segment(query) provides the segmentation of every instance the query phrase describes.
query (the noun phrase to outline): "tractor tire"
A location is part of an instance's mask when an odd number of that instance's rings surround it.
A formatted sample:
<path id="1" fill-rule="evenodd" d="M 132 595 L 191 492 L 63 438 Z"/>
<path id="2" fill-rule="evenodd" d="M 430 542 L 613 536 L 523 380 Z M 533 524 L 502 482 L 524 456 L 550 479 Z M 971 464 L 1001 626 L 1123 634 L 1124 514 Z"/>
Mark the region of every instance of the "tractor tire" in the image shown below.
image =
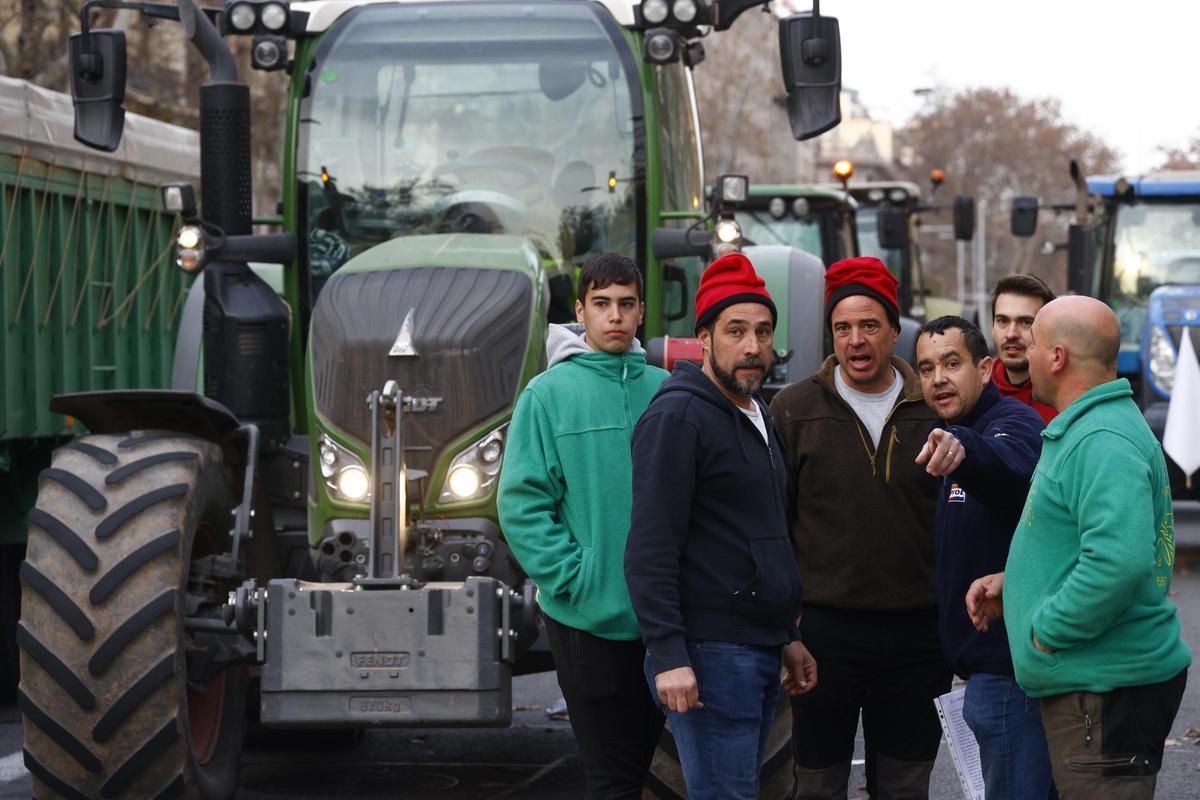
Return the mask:
<path id="1" fill-rule="evenodd" d="M 18 544 L 0 545 L 0 702 L 10 702 L 14 699 L 19 677 L 19 652 L 15 637 L 17 624 L 20 612 L 20 585 L 18 575 L 20 564 L 24 557 L 24 545 Z"/>
<path id="2" fill-rule="evenodd" d="M 763 800 L 781 800 L 789 795 L 793 787 L 792 726 L 791 704 L 786 693 L 781 690 L 775 716 L 770 729 L 759 774 L 759 797 Z M 660 741 L 652 762 L 643 793 L 643 800 L 684 800 L 687 796 L 683 773 L 673 736 L 667 726 L 663 731 Z"/>
<path id="3" fill-rule="evenodd" d="M 230 478 L 216 444 L 174 433 L 142 432 L 126 435 L 95 435 L 76 439 L 55 451 L 50 468 L 42 473 L 36 507 L 30 512 L 26 560 L 20 570 L 24 602 L 16 639 L 21 648 L 21 681 L 16 700 L 23 717 L 25 758 L 36 797 L 93 800 L 115 798 L 197 798 L 220 800 L 234 797 L 245 721 L 245 667 L 227 669 L 203 686 L 189 685 L 186 654 L 192 643 L 183 626 L 191 561 L 227 551 L 233 505 Z"/>

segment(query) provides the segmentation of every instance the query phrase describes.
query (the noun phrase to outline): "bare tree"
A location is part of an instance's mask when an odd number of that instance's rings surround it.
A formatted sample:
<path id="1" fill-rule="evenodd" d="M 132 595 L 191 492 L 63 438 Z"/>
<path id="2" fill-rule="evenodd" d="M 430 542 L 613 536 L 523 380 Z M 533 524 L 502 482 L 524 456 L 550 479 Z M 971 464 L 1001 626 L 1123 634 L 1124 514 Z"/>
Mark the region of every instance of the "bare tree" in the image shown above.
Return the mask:
<path id="1" fill-rule="evenodd" d="M 728 30 L 704 40 L 707 60 L 694 71 L 704 141 L 706 174 L 712 176 L 723 172 L 748 174 L 753 182 L 796 182 L 809 172 L 809 167 L 798 163 L 802 151 L 791 135 L 785 108 L 780 101 L 784 91 L 778 47 L 778 20 L 773 14 L 748 11 Z"/>
<path id="2" fill-rule="evenodd" d="M 922 182 L 933 168 L 944 168 L 947 178 L 939 199 L 947 202 L 954 194 L 969 194 L 987 202 L 987 273 L 989 285 L 1006 274 L 1029 271 L 1042 277 L 1059 289 L 1065 288 L 1066 253 L 1060 249 L 1048 256 L 1039 251 L 1046 240 L 1056 245 L 1065 242 L 1068 217 L 1043 216 L 1036 239 L 1017 239 L 1010 234 L 1009 215 L 1013 198 L 1020 195 L 1036 195 L 1044 202 L 1068 202 L 1074 195 L 1068 173 L 1069 160 L 1076 159 L 1087 175 L 1115 170 L 1120 162 L 1118 153 L 1095 136 L 1064 120 L 1059 100 L 1051 98 L 1024 99 L 1006 88 L 978 88 L 955 92 L 938 92 L 901 133 L 914 150 L 913 179 Z M 953 248 L 949 242 L 924 242 L 927 265 L 940 274 L 944 287 L 953 285 Z"/>
<path id="3" fill-rule="evenodd" d="M 1181 148 L 1175 148 L 1159 147 L 1163 160 L 1157 169 L 1166 170 L 1195 170 L 1200 169 L 1200 135 L 1196 135 L 1188 144 Z"/>

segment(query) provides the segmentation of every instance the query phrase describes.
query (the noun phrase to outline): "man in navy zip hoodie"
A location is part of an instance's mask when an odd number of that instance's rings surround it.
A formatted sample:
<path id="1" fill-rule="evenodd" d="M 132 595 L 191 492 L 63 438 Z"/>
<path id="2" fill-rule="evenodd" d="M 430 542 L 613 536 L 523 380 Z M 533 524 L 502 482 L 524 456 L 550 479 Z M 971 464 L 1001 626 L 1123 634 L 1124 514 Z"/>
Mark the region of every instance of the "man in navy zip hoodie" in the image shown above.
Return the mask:
<path id="1" fill-rule="evenodd" d="M 755 800 L 758 796 L 758 770 L 779 695 L 781 658 L 786 673 L 782 684 L 791 694 L 806 691 L 816 685 L 816 665 L 798 639 L 797 621 L 801 610 L 801 583 L 790 540 L 786 460 L 767 408 L 756 395 L 771 367 L 776 308 L 749 260 L 739 253 L 721 257 L 704 272 L 696 297 L 697 333 L 704 350 L 704 367 L 685 362 L 660 386 L 633 434 L 633 507 L 624 566 L 630 595 L 647 650 L 646 671 L 651 691 L 666 710 L 691 800 Z"/>
<path id="2" fill-rule="evenodd" d="M 1015 399 L 1002 396 L 992 380 L 992 364 L 982 332 L 960 316 L 943 316 L 924 324 L 917 335 L 917 368 L 925 400 L 942 421 L 930 434 L 916 461 L 944 481 L 935 514 L 936 579 L 941 643 L 948 663 L 959 676 L 968 680 L 962 715 L 978 741 L 987 797 L 1017 800 L 1044 800 L 1055 797 L 1048 751 L 1037 698 L 1027 697 L 1015 682 L 1007 636 L 1001 622 L 992 624 L 987 632 L 977 631 L 967 615 L 964 598 L 973 580 L 1003 570 L 1041 449 L 1042 419 L 1036 411 Z"/>

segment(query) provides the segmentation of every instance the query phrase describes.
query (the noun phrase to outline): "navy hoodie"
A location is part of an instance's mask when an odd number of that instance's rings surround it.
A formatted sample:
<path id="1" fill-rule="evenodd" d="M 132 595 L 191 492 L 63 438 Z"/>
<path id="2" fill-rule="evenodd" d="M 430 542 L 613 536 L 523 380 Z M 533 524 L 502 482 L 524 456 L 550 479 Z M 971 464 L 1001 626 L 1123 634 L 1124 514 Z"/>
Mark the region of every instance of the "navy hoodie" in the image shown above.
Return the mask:
<path id="1" fill-rule="evenodd" d="M 994 384 L 988 383 L 971 411 L 947 430 L 963 443 L 965 456 L 961 465 L 943 481 L 937 506 L 935 538 L 940 637 L 945 656 L 955 673 L 964 678 L 977 672 L 1012 676 L 1013 669 L 1007 636 L 1002 622 L 992 623 L 985 634 L 974 629 L 965 609 L 965 594 L 974 579 L 1004 570 L 1012 538 L 1025 503 L 1031 478 L 1041 452 L 1043 420 L 1034 409 L 1012 398 L 1002 397 Z"/>
<path id="2" fill-rule="evenodd" d="M 655 674 L 690 664 L 685 640 L 710 640 L 776 647 L 799 637 L 795 624 L 801 610 L 801 581 L 790 537 L 785 457 L 766 405 L 756 398 L 772 442 L 768 446 L 757 428 L 692 362 L 681 362 L 658 390 L 633 433 L 633 508 L 625 555 L 626 583 Z"/>

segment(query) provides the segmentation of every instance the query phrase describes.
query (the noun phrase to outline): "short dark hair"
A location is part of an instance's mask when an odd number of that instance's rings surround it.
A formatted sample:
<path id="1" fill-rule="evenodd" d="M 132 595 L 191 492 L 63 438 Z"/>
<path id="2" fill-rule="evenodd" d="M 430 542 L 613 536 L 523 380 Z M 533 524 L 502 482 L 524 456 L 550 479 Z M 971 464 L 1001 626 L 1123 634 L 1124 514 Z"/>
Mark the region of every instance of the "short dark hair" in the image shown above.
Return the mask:
<path id="1" fill-rule="evenodd" d="M 974 364 L 978 364 L 982 358 L 987 357 L 989 353 L 987 342 L 979 328 L 969 321 L 959 316 L 953 315 L 945 315 L 924 323 L 918 330 L 917 339 L 922 335 L 929 334 L 944 335 L 948 329 L 958 329 L 962 332 L 963 338 Z"/>
<path id="2" fill-rule="evenodd" d="M 602 289 L 614 284 L 621 285 L 635 284 L 639 301 L 644 301 L 644 290 L 642 273 L 635 261 L 620 253 L 614 252 L 600 252 L 589 257 L 581 267 L 578 279 L 577 297 L 582 303 L 590 290 Z"/>
<path id="3" fill-rule="evenodd" d="M 991 299 L 991 312 L 994 317 L 997 298 L 1000 294 L 1009 293 L 1039 298 L 1044 305 L 1056 299 L 1056 295 L 1043 280 L 1034 275 L 1018 273 L 1003 277 L 995 286 Z"/>

